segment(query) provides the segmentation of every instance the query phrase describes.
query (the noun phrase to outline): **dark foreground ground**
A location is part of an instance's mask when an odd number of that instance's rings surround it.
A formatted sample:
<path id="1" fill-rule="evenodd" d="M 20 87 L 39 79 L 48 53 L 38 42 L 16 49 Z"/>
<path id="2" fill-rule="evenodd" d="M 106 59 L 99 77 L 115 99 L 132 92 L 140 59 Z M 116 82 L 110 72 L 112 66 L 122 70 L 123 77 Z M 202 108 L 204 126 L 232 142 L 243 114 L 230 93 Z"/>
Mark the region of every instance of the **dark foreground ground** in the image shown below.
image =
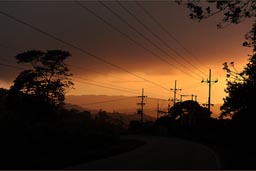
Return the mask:
<path id="1" fill-rule="evenodd" d="M 212 149 L 219 157 L 221 164 L 222 169 L 229 170 L 256 170 L 256 144 L 254 139 L 249 138 L 246 136 L 242 137 L 228 136 L 229 135 L 223 136 L 207 136 L 207 135 L 202 138 L 191 137 L 187 138 L 191 140 L 205 145 Z"/>
<path id="2" fill-rule="evenodd" d="M 8 169 L 17 170 L 24 169 L 62 169 L 69 168 L 101 159 L 108 158 L 112 156 L 118 155 L 135 150 L 144 146 L 146 142 L 138 138 L 136 139 L 122 139 L 119 143 L 111 144 L 106 144 L 102 146 L 89 146 L 77 143 L 61 144 L 53 145 L 43 145 L 43 144 L 31 147 L 20 146 L 14 145 L 10 147 L 1 146 L 0 163 L 0 170 Z M 241 170 L 256 170 L 256 143 L 251 139 L 245 138 L 238 138 L 226 136 L 217 136 L 219 137 L 205 135 L 205 136 L 199 138 L 195 136 L 189 137 L 178 137 L 181 139 L 186 139 L 201 144 L 208 147 L 215 152 L 219 160 L 221 169 L 230 170 L 238 169 Z M 176 151 L 177 155 L 182 155 L 182 152 Z"/>
<path id="3" fill-rule="evenodd" d="M 131 151 L 125 153 L 99 160 L 68 168 L 68 169 L 103 170 L 168 170 L 211 170 L 220 169 L 221 167 L 218 156 L 211 149 L 204 145 L 187 140 L 185 140 L 178 138 L 171 138 L 155 136 L 131 135 L 122 138 L 128 138 L 145 141 L 145 145 Z"/>
<path id="4" fill-rule="evenodd" d="M 126 152 L 135 149 L 144 144 L 144 141 L 134 140 L 122 140 L 118 143 L 114 144 L 109 144 L 102 146 L 93 146 L 89 147 L 86 145 L 72 144 L 68 144 L 64 145 L 64 143 L 56 146 L 45 146 L 41 145 L 32 147 L 21 147 L 15 146 L 11 149 L 5 149 L 2 146 L 2 150 L 0 160 L 0 170 L 5 169 L 17 170 L 24 169 L 34 169 L 32 170 L 39 169 L 63 169 L 72 166 L 104 158 Z"/>

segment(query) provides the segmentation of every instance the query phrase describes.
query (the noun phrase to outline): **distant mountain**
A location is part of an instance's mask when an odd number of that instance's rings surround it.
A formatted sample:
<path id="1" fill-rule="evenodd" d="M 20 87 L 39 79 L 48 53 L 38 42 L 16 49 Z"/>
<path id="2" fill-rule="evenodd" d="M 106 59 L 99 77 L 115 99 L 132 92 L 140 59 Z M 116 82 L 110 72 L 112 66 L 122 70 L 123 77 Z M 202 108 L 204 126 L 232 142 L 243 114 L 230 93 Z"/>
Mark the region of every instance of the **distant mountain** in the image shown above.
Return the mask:
<path id="1" fill-rule="evenodd" d="M 66 102 L 64 108 L 69 109 L 67 110 L 75 109 L 79 111 L 84 111 L 89 109 L 86 109 L 78 105 L 67 103 Z"/>
<path id="2" fill-rule="evenodd" d="M 117 120 L 122 121 L 123 125 L 123 127 L 128 128 L 130 121 L 135 120 L 140 121 L 140 115 L 136 114 L 121 113 L 117 112 L 113 111 L 115 112 L 108 112 L 107 115 L 111 117 L 113 119 Z M 95 117 L 98 113 L 100 109 L 91 109 L 82 107 L 78 105 L 76 105 L 69 103 L 65 103 L 65 108 L 71 110 L 71 109 L 75 109 L 81 111 L 90 111 L 92 117 Z M 157 118 L 145 114 L 143 118 L 144 122 L 151 121 L 153 121 Z M 125 111 L 129 111 L 128 109 Z"/>
<path id="3" fill-rule="evenodd" d="M 84 109 L 86 110 L 95 111 L 104 110 L 111 113 L 116 113 L 116 112 L 121 113 L 128 114 L 126 115 L 137 114 L 137 109 L 141 108 L 136 104 L 139 103 L 141 99 L 137 97 L 133 96 L 118 96 L 96 95 L 82 95 L 78 96 L 74 95 L 70 95 L 66 97 L 66 103 L 72 104 L 80 106 Z M 157 110 L 157 103 L 159 102 L 160 109 L 163 110 L 167 111 L 168 102 L 167 100 L 151 98 L 146 98 L 145 101 L 146 105 L 144 107 L 144 113 L 149 116 L 156 118 L 157 114 L 156 112 Z"/>
<path id="4" fill-rule="evenodd" d="M 98 112 L 100 109 L 106 111 L 110 113 L 120 113 L 128 115 L 133 115 L 137 116 L 137 110 L 140 107 L 136 104 L 142 101 L 141 100 L 141 99 L 137 97 L 133 96 L 118 96 L 96 95 L 68 95 L 70 96 L 66 96 L 66 103 L 70 104 L 69 105 L 69 109 L 73 104 L 73 108 L 75 108 L 79 110 L 88 110 L 92 112 L 93 114 Z M 165 111 L 167 111 L 168 101 L 164 99 L 160 99 L 152 98 L 149 97 L 144 99 L 146 104 L 144 107 L 144 111 L 145 115 L 147 115 L 151 117 L 156 118 L 157 114 L 157 105 L 159 102 L 160 110 Z M 220 108 L 221 104 L 215 104 L 211 109 L 213 113 L 211 117 L 217 117 L 220 113 Z M 173 104 L 171 101 L 170 103 L 171 107 Z"/>

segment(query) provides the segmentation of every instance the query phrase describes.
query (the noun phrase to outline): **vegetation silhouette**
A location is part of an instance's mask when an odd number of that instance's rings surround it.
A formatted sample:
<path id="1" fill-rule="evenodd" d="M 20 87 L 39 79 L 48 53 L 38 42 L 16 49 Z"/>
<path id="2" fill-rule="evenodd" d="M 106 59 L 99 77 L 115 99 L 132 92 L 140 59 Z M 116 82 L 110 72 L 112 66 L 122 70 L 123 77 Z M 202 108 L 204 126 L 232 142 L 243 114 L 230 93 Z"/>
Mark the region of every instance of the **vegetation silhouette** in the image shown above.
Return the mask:
<path id="1" fill-rule="evenodd" d="M 21 72 L 14 81 L 14 85 L 8 90 L 0 88 L 0 132 L 1 138 L 0 145 L 2 148 L 0 158 L 0 169 L 57 169 L 84 162 L 97 159 L 107 155 L 112 155 L 128 149 L 122 147 L 126 142 L 120 141 L 120 132 L 122 131 L 121 122 L 108 116 L 105 111 L 100 111 L 94 118 L 89 111 L 80 111 L 73 109 L 67 110 L 64 105 L 65 93 L 74 85 L 70 77 L 72 76 L 67 65 L 64 61 L 71 56 L 70 52 L 58 50 L 49 50 L 45 52 L 36 50 L 32 50 L 16 55 L 17 63 L 27 63 L 31 64 L 31 68 Z M 128 142 L 127 147 L 132 148 L 141 144 L 138 142 Z"/>
<path id="2" fill-rule="evenodd" d="M 14 85 L 10 89 L 9 96 L 16 95 L 21 93 L 37 97 L 41 99 L 47 103 L 55 105 L 60 105 L 64 103 L 65 94 L 68 88 L 70 88 L 73 84 L 69 77 L 72 76 L 67 66 L 63 61 L 70 56 L 71 56 L 69 52 L 58 50 L 49 50 L 45 52 L 41 51 L 32 50 L 16 55 L 17 63 L 27 63 L 31 65 L 32 69 L 28 69 L 20 73 L 14 81 Z"/>
<path id="3" fill-rule="evenodd" d="M 200 1 L 187 1 L 177 0 L 176 1 L 179 5 L 183 5 L 187 7 L 190 11 L 191 12 L 189 15 L 191 19 L 200 21 L 219 14 L 223 14 L 223 17 L 221 21 L 217 24 L 218 28 L 222 28 L 226 26 L 225 24 L 237 24 L 245 20 L 246 19 L 255 17 L 256 11 L 256 2 L 254 1 L 249 0 L 237 1 L 225 1 L 213 0 L 205 2 L 206 1 L 201 1 L 202 2 L 207 3 L 205 4 L 200 4 Z"/>

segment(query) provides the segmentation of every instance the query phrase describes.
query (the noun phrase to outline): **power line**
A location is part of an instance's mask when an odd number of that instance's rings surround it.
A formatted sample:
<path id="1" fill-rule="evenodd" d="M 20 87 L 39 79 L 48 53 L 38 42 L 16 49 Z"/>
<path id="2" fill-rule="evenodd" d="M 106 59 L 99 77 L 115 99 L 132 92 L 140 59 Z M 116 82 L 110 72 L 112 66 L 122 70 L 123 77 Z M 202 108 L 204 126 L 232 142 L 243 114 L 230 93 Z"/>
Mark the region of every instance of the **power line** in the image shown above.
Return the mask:
<path id="1" fill-rule="evenodd" d="M 107 86 L 97 84 L 93 83 L 86 82 L 72 79 L 72 81 L 77 82 L 84 84 L 96 86 L 109 89 L 120 91 L 125 92 L 136 94 L 137 94 L 136 92 L 132 91 L 124 90 L 117 88 L 115 88 Z M 15 65 L 5 64 L 0 62 L 0 66 L 3 66 L 11 68 L 20 70 L 24 70 L 25 68 L 14 66 Z"/>
<path id="2" fill-rule="evenodd" d="M 174 67 L 173 65 L 163 58 L 155 53 L 151 50 L 146 47 L 134 39 L 130 37 L 130 36 L 123 32 L 115 26 L 109 22 L 107 21 L 103 18 L 87 7 L 82 4 L 81 2 L 77 1 L 75 1 L 77 4 L 85 10 L 87 11 L 97 18 L 110 27 L 132 42 L 136 44 L 140 47 L 148 52 L 155 57 L 159 59 L 163 62 Z"/>
<path id="3" fill-rule="evenodd" d="M 189 74 L 187 73 L 182 70 L 181 70 L 174 65 L 163 58 L 155 53 L 150 49 L 149 49 L 134 39 L 132 38 L 128 35 L 123 32 L 115 26 L 94 12 L 90 9 L 85 6 L 78 1 L 75 1 L 77 4 L 90 13 L 96 17 L 104 23 L 109 26 L 113 29 L 115 30 L 123 36 L 129 40 L 136 44 L 140 47 L 148 52 L 155 57 L 159 59 L 163 62 L 181 71 L 186 74 Z M 198 80 L 197 78 L 194 79 Z"/>
<path id="4" fill-rule="evenodd" d="M 38 32 L 39 32 L 44 35 L 64 44 L 77 50 L 100 61 L 107 64 L 111 66 L 119 69 L 134 76 L 152 84 L 166 90 L 168 90 L 168 89 L 154 82 L 144 78 L 145 77 L 140 76 L 125 69 L 104 59 L 89 52 L 77 46 L 55 36 L 47 32 L 42 30 L 39 28 L 32 25 L 17 18 L 6 13 L 2 11 L 0 11 L 0 15 L 1 14 L 11 19 L 28 27 Z"/>
<path id="5" fill-rule="evenodd" d="M 5 44 L 0 43 L 0 47 L 2 47 L 6 49 L 17 50 L 23 51 L 20 49 L 19 49 L 9 46 L 3 45 Z M 1 60 L 4 61 L 11 63 L 12 63 L 14 62 L 10 60 L 7 58 L 3 58 L 3 56 Z M 95 82 L 97 81 L 87 79 L 81 78 L 74 76 L 73 77 L 80 79 L 94 82 L 98 83 L 100 82 Z M 135 90 L 134 90 L 122 87 L 118 86 L 121 88 L 126 89 L 132 91 L 137 91 Z M 80 69 L 82 68 L 77 66 L 74 68 Z M 92 71 L 94 72 L 98 73 L 100 72 Z M 110 84 L 109 84 L 107 85 L 114 86 Z M 108 83 L 103 83 L 106 84 Z M 25 63 L 24 65 L 26 65 Z M 84 68 L 83 70 L 85 70 Z M 93 70 L 89 70 L 91 71 Z M 111 77 L 113 77 L 112 75 Z M 118 79 L 120 79 L 119 77 Z M 118 87 L 117 85 L 116 87 Z"/>
<path id="6" fill-rule="evenodd" d="M 120 89 L 124 89 L 126 93 L 127 92 L 134 93 L 134 94 L 138 94 L 137 90 L 138 92 L 138 90 L 128 88 L 120 86 L 118 86 L 106 83 L 100 82 L 93 80 L 88 79 L 79 77 L 77 76 L 73 76 L 71 77 L 86 81 L 90 81 L 95 83 L 100 84 L 108 85 L 112 87 L 116 87 L 120 92 Z M 0 65 L 5 66 L 10 68 L 14 68 L 20 70 L 25 70 L 25 68 L 20 67 L 8 64 L 0 63 Z M 12 63 L 11 61 L 5 60 L 6 59 L 0 59 L 0 61 L 3 60 L 2 61 L 4 60 L 6 63 L 6 61 L 10 63 Z M 159 95 L 159 94 L 150 93 L 150 94 Z M 85 83 L 88 84 L 90 83 Z M 92 85 L 91 83 L 90 85 Z M 96 84 L 95 86 L 97 86 Z M 106 88 L 105 86 L 104 88 Z"/>
<path id="7" fill-rule="evenodd" d="M 95 73 L 99 75 L 102 75 L 103 73 L 92 69 L 84 68 L 77 65 L 72 64 L 74 65 L 72 66 L 76 66 L 72 69 L 74 69 L 74 68 L 84 72 L 85 71 L 87 71 Z M 111 82 L 115 83 L 130 82 L 122 78 L 111 75 L 112 78 L 120 80 L 118 81 L 113 81 Z M 138 81 L 141 82 L 145 82 L 143 81 Z M 105 71 L 104 73 L 105 74 Z"/>
<path id="8" fill-rule="evenodd" d="M 134 1 L 137 5 L 138 6 L 154 21 L 168 36 L 172 39 L 181 47 L 189 54 L 195 59 L 196 59 L 196 61 L 200 62 L 200 60 L 188 49 L 172 34 L 152 15 L 148 10 L 141 5 L 139 1 Z M 198 68 L 196 66 L 197 70 L 199 70 L 203 75 L 207 76 L 207 74 L 206 74 Z"/>
<path id="9" fill-rule="evenodd" d="M 16 69 L 19 70 L 24 70 L 24 68 L 20 67 L 19 67 L 12 65 L 1 63 L 0 64 L 2 66 L 3 66 Z"/>
<path id="10" fill-rule="evenodd" d="M 113 100 L 102 101 L 90 103 L 84 104 L 79 104 L 84 106 L 93 105 L 105 103 L 109 103 L 118 101 L 122 101 L 127 100 L 133 98 L 137 98 L 135 96 L 131 96 L 131 97 L 122 98 Z"/>
<path id="11" fill-rule="evenodd" d="M 182 59 L 193 67 L 197 70 L 198 70 L 205 75 L 206 75 L 205 73 L 201 72 L 201 70 L 199 69 L 190 62 L 174 49 L 153 31 L 146 25 L 135 15 L 119 1 L 116 1 L 122 9 L 126 11 L 128 13 L 149 32 L 155 37 L 170 50 L 174 52 L 177 56 L 181 57 Z M 168 57 L 169 57 L 174 60 L 174 61 L 182 66 L 188 70 L 193 72 L 192 70 L 185 65 L 181 63 L 175 58 L 172 55 L 171 57 L 168 53 Z"/>
<path id="12" fill-rule="evenodd" d="M 113 88 L 115 88 L 119 90 L 123 89 L 127 89 L 123 91 L 128 92 L 129 92 L 137 94 L 138 92 L 137 91 L 139 90 L 135 90 L 123 87 L 119 86 L 115 86 L 111 84 L 105 83 L 100 82 L 92 80 L 79 77 L 75 76 L 72 76 L 75 78 L 86 81 L 90 81 L 98 84 L 102 84 L 110 86 Z"/>
<path id="13" fill-rule="evenodd" d="M 105 4 L 101 1 L 98 2 L 100 3 L 108 10 L 114 15 L 127 25 L 133 30 L 147 41 L 150 43 L 156 48 L 169 57 L 172 58 L 170 54 L 169 54 L 164 50 L 161 48 L 155 43 L 151 40 L 145 36 L 143 34 L 130 24 L 118 14 Z M 155 56 L 159 59 L 163 61 L 169 65 L 179 70 L 188 75 L 189 75 L 197 80 L 199 78 L 196 78 L 192 75 L 190 73 L 186 72 L 185 71 L 180 69 L 171 63 L 166 60 L 164 60 L 159 56 L 157 55 L 153 55 Z"/>

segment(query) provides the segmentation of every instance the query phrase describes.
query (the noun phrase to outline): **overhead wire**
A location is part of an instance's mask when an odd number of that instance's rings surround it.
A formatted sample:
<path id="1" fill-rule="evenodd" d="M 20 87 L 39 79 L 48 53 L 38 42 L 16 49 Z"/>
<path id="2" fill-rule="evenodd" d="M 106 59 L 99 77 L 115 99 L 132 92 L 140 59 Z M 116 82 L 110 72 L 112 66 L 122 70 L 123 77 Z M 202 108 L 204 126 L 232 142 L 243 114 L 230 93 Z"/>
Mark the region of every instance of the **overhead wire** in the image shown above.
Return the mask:
<path id="1" fill-rule="evenodd" d="M 132 38 L 127 34 L 123 32 L 115 26 L 106 20 L 102 17 L 97 14 L 89 8 L 85 6 L 80 2 L 75 0 L 76 3 L 84 9 L 90 13 L 104 23 L 110 27 L 114 30 L 116 31 L 129 40 L 134 43 L 141 47 L 143 49 L 147 51 L 152 55 L 155 57 L 159 58 L 161 60 L 165 63 L 170 64 L 168 65 L 173 65 L 166 60 L 160 56 L 155 53 L 151 50 L 140 43 L 134 39 Z"/>
<path id="2" fill-rule="evenodd" d="M 1 14 L 11 19 L 28 27 L 42 34 L 66 45 L 83 53 L 100 61 L 118 69 L 123 71 L 127 73 L 143 80 L 161 88 L 169 91 L 166 87 L 164 87 L 161 85 L 147 79 L 134 73 L 119 66 L 100 57 L 91 53 L 90 52 L 79 47 L 62 39 L 55 36 L 41 29 L 19 19 L 4 12 L 0 10 L 0 14 Z"/>
<path id="3" fill-rule="evenodd" d="M 133 26 L 117 13 L 105 4 L 104 3 L 103 1 L 99 1 L 99 3 L 112 13 L 114 15 L 118 18 L 124 23 L 127 25 L 138 34 L 151 44 L 160 51 L 164 54 L 171 58 L 173 58 L 169 53 L 164 50 L 159 46 L 147 37 L 142 33 L 139 31 Z M 175 65 L 166 60 L 158 55 L 157 56 L 154 52 L 154 56 L 164 62 L 171 66 L 173 66 L 170 68 L 174 69 L 172 67 L 176 68 L 178 70 L 192 77 L 197 80 L 199 79 L 197 78 L 195 78 L 197 77 L 193 75 L 188 72 L 185 71 L 179 68 Z M 202 78 L 198 78 L 200 79 Z"/>
<path id="4" fill-rule="evenodd" d="M 127 100 L 133 98 L 137 98 L 137 96 L 130 96 L 132 97 L 121 98 L 113 100 L 100 101 L 96 102 L 88 103 L 84 104 L 80 104 L 80 105 L 85 106 L 89 105 L 93 105 L 105 103 L 109 103 L 118 101 L 122 101 Z"/>
<path id="5" fill-rule="evenodd" d="M 3 64 L 5 63 L 0 62 L 0 65 L 3 66 L 16 69 L 21 70 L 25 69 L 24 68 L 12 65 L 8 64 Z"/>
<path id="6" fill-rule="evenodd" d="M 171 34 L 169 30 L 164 27 L 152 14 L 141 5 L 139 1 L 134 1 L 137 5 L 139 7 L 158 25 L 168 36 L 172 39 L 181 47 L 189 54 L 200 63 L 200 59 L 195 55 L 187 48 L 172 34 Z M 206 74 L 202 71 L 199 72 L 203 73 L 204 75 Z M 202 66 L 204 66 L 203 63 Z"/>
<path id="7" fill-rule="evenodd" d="M 138 90 L 127 88 L 122 86 L 112 85 L 114 84 L 105 83 L 89 79 L 76 76 L 73 75 L 72 77 L 75 78 L 85 81 L 88 81 L 96 83 L 102 85 L 106 85 L 117 88 L 118 89 L 122 89 L 126 90 L 127 93 L 129 91 L 135 94 L 139 94 L 139 91 L 141 90 L 136 89 Z M 12 65 L 0 63 L 0 65 L 8 67 L 12 67 L 12 68 L 16 66 Z M 1 57 L 0 62 L 1 60 L 7 62 L 12 63 L 14 62 L 10 60 L 6 60 L 2 58 Z M 20 70 L 24 69 L 22 70 L 24 70 L 26 69 L 18 66 L 16 68 Z M 30 66 L 26 65 L 24 65 L 28 67 Z M 151 93 L 149 94 L 155 94 L 153 93 L 149 92 Z M 12 47 L 8 47 L 9 49 Z M 14 49 L 16 48 L 11 48 Z M 104 88 L 106 88 L 105 86 Z M 6 49 L 6 46 L 5 47 Z"/>
<path id="8" fill-rule="evenodd" d="M 7 49 L 16 50 L 22 51 L 23 50 L 19 49 L 9 46 L 3 45 L 5 44 L 0 43 L 0 47 Z M 11 63 L 13 63 L 13 61 L 12 61 L 8 58 L 1 57 L 1 60 L 4 61 Z M 91 81 L 93 82 L 100 83 L 98 82 L 93 80 L 85 79 L 80 77 L 80 78 L 76 76 L 72 76 L 75 78 L 82 79 L 87 81 Z M 119 88 L 127 89 L 128 90 L 132 91 L 136 91 L 138 90 L 134 90 L 122 87 L 119 86 Z M 107 83 L 105 83 L 103 84 L 107 84 L 111 86 L 115 86 Z M 80 67 L 76 66 L 77 69 L 81 69 Z M 24 69 L 26 68 L 22 68 L 18 67 L 16 68 Z M 99 73 L 100 72 L 94 71 L 93 72 Z M 91 71 L 93 70 L 89 70 Z M 119 77 L 118 79 L 120 79 Z M 116 87 L 118 87 L 117 85 Z"/>
<path id="9" fill-rule="evenodd" d="M 91 85 L 95 86 L 109 89 L 114 90 L 120 91 L 128 93 L 138 94 L 139 93 L 129 90 L 131 91 L 127 90 L 124 90 L 119 88 L 111 87 L 103 85 L 101 85 L 95 81 L 94 82 L 96 83 L 84 82 L 86 81 L 81 81 L 74 79 L 71 80 L 74 82 L 78 82 L 84 84 Z M 20 70 L 24 70 L 26 68 L 20 67 L 19 67 L 9 64 L 7 64 L 0 62 L 0 66 L 2 66 L 14 69 Z"/>
<path id="10" fill-rule="evenodd" d="M 124 90 L 117 88 L 107 86 L 94 83 L 91 83 L 83 81 L 75 80 L 73 78 L 74 81 L 80 83 L 84 84 L 91 85 L 103 88 L 107 88 L 108 89 L 120 91 L 128 93 L 139 94 L 132 91 Z"/>
<path id="11" fill-rule="evenodd" d="M 75 78 L 86 81 L 90 81 L 95 83 L 102 84 L 113 87 L 119 89 L 123 89 L 127 91 L 132 92 L 136 94 L 140 93 L 138 91 L 140 90 L 136 90 L 120 86 L 113 85 L 108 83 L 99 82 L 94 80 L 83 78 L 75 76 L 72 76 Z"/>
<path id="12" fill-rule="evenodd" d="M 50 34 L 46 35 L 49 36 L 49 35 Z M 37 31 L 39 31 L 38 29 Z M 24 24 L 24 23 L 23 22 L 23 24 Z M 58 39 L 58 41 L 59 41 L 59 40 Z M 19 67 L 19 69 L 20 69 L 20 68 Z"/>
<path id="13" fill-rule="evenodd" d="M 145 24 L 135 15 L 126 7 L 119 1 L 116 1 L 120 7 L 124 10 L 130 15 L 139 23 L 149 32 L 158 40 L 163 44 L 170 50 L 175 53 L 175 54 L 181 58 L 195 69 L 197 70 L 204 75 L 206 74 L 200 70 L 200 69 L 195 66 L 182 55 L 173 48 L 165 41 L 153 31 Z M 167 56 L 169 57 L 174 60 L 174 61 L 188 70 L 193 72 L 192 70 L 182 63 L 180 63 L 177 59 L 170 55 Z"/>

